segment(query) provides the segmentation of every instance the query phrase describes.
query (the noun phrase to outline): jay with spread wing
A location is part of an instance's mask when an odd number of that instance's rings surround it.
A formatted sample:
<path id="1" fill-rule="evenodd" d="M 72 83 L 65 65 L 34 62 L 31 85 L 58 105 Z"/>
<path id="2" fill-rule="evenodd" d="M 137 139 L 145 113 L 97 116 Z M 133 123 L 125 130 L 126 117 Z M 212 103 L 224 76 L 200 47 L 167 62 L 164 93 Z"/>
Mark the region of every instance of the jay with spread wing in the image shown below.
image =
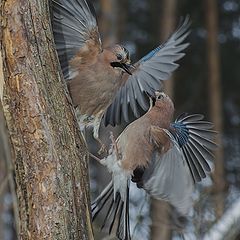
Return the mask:
<path id="1" fill-rule="evenodd" d="M 172 73 L 178 66 L 175 62 L 184 56 L 182 52 L 188 45 L 188 43 L 183 43 L 189 32 L 189 20 L 187 17 L 173 34 L 169 37 L 167 41 L 153 50 L 134 65 L 131 65 L 130 55 L 127 49 L 120 45 L 111 46 L 107 48 L 103 48 L 101 41 L 93 6 L 88 0 L 52 0 L 53 10 L 53 32 L 57 50 L 62 70 L 64 77 L 67 81 L 69 89 L 74 105 L 79 107 L 81 116 L 83 116 L 82 125 L 92 125 L 94 128 L 94 137 L 98 140 L 98 129 L 102 118 L 105 113 L 105 125 L 111 124 L 112 125 L 120 124 L 124 119 L 128 123 L 130 110 L 137 118 L 140 117 L 141 109 L 147 112 L 149 104 L 147 95 L 154 96 L 155 91 L 162 89 L 162 81 L 168 79 Z"/>
<path id="2" fill-rule="evenodd" d="M 113 143 L 108 156 L 101 161 L 109 170 L 112 174 L 112 180 L 99 196 L 92 204 L 93 220 L 104 207 L 108 208 L 104 221 L 103 226 L 109 228 L 109 234 L 115 225 L 117 226 L 117 238 L 124 240 L 130 239 L 129 222 L 129 184 L 131 179 L 136 183 L 138 187 L 143 189 L 154 198 L 168 201 L 177 211 L 181 215 L 185 216 L 192 205 L 191 195 L 194 188 L 194 183 L 201 181 L 211 170 L 208 161 L 213 160 L 213 151 L 217 145 L 213 141 L 214 135 L 217 133 L 212 130 L 213 124 L 203 120 L 204 116 L 199 114 L 189 115 L 184 114 L 180 116 L 172 123 L 174 108 L 172 101 L 166 94 L 157 91 L 155 105 L 144 115 L 127 126 L 117 139 Z"/>

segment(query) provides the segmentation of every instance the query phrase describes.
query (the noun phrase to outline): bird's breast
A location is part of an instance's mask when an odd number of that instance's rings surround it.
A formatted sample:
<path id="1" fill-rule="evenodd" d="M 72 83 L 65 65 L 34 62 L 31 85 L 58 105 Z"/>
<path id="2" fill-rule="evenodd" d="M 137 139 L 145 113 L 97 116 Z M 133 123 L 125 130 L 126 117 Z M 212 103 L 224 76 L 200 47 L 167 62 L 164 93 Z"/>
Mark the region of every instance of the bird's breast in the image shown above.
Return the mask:
<path id="1" fill-rule="evenodd" d="M 104 112 L 113 100 L 119 86 L 117 83 L 119 79 L 119 75 L 117 75 L 115 71 L 108 66 L 104 65 L 103 62 L 98 62 L 93 65 L 89 66 L 82 69 L 79 69 L 78 74 L 75 78 L 69 81 L 69 87 L 70 93 L 72 97 L 74 105 L 79 106 L 81 114 L 91 115 L 95 115 L 100 112 Z"/>
<path id="2" fill-rule="evenodd" d="M 140 167 L 145 167 L 148 163 L 150 161 L 153 150 L 153 148 L 149 141 L 149 133 L 148 128 L 145 128 L 137 125 L 135 126 L 131 126 L 131 127 L 128 132 L 128 129 L 124 132 L 120 136 L 117 143 L 120 150 L 121 156 L 121 165 L 123 169 L 132 171 L 137 168 Z"/>

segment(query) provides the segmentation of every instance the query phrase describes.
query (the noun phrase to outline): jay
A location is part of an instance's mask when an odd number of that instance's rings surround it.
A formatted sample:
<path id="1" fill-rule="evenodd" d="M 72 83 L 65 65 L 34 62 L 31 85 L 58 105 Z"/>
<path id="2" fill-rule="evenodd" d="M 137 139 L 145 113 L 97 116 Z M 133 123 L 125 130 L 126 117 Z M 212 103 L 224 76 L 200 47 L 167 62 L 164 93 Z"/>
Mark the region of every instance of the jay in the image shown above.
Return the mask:
<path id="1" fill-rule="evenodd" d="M 198 182 L 206 177 L 206 173 L 211 171 L 208 161 L 213 160 L 213 151 L 216 146 L 213 140 L 215 133 L 212 129 L 213 124 L 203 120 L 203 115 L 197 114 L 190 115 L 182 114 L 172 123 L 174 111 L 174 106 L 170 98 L 164 93 L 160 92 L 156 92 L 155 105 L 151 107 L 147 113 L 127 126 L 117 139 L 113 143 L 107 157 L 101 160 L 101 163 L 107 166 L 108 170 L 112 173 L 112 180 L 92 204 L 93 221 L 104 207 L 108 208 L 102 227 L 108 227 L 110 234 L 115 224 L 117 225 L 117 236 L 119 239 L 126 240 L 130 239 L 129 222 L 129 194 L 130 180 L 137 183 L 137 186 L 144 189 L 151 197 L 168 201 L 177 211 L 180 215 L 185 216 L 192 205 L 191 195 L 194 188 L 194 183 Z"/>
<path id="2" fill-rule="evenodd" d="M 67 81 L 68 87 L 72 98 L 73 104 L 79 108 L 81 116 L 80 124 L 82 127 L 87 126 L 93 126 L 94 139 L 98 139 L 98 131 L 102 117 L 105 115 L 104 121 L 106 125 L 110 124 L 114 126 L 124 121 L 129 123 L 129 115 L 133 113 L 136 118 L 140 117 L 142 110 L 146 112 L 149 107 L 148 95 L 154 96 L 155 91 L 161 90 L 162 86 L 162 81 L 168 79 L 172 72 L 179 66 L 175 62 L 185 55 L 182 51 L 188 46 L 188 43 L 183 43 L 189 32 L 189 20 L 187 17 L 173 34 L 169 37 L 167 41 L 153 50 L 135 64 L 131 64 L 130 54 L 126 48 L 120 45 L 116 45 L 103 48 L 98 29 L 96 17 L 94 9 L 91 3 L 87 0 L 52 0 L 53 12 L 53 32 L 57 51 L 64 77 Z"/>

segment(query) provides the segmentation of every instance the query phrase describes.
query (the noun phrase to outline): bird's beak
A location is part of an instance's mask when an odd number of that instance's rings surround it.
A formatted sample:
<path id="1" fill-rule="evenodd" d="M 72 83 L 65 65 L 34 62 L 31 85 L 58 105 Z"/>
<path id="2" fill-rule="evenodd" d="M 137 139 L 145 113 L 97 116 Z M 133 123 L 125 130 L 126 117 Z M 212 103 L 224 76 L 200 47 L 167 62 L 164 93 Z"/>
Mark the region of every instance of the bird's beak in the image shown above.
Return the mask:
<path id="1" fill-rule="evenodd" d="M 124 71 L 125 69 L 125 73 L 126 71 L 129 75 L 133 75 L 132 74 L 130 70 L 131 68 L 135 68 L 133 65 L 129 64 L 121 63 L 121 66 Z"/>
<path id="2" fill-rule="evenodd" d="M 132 75 L 132 72 L 130 70 L 131 68 L 135 69 L 135 68 L 132 64 L 128 64 L 119 62 L 111 62 L 111 65 L 114 69 L 115 67 L 123 69 L 124 71 L 130 75 Z"/>

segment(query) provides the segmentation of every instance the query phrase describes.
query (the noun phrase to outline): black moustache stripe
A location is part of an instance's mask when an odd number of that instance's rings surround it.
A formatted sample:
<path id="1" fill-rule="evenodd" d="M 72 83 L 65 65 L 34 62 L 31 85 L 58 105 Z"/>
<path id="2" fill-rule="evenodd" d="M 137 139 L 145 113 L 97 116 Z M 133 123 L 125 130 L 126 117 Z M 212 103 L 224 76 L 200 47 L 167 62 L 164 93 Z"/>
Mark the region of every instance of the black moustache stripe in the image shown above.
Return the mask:
<path id="1" fill-rule="evenodd" d="M 127 65 L 123 63 L 117 62 L 112 62 L 110 63 L 112 67 L 117 67 L 121 68 L 126 71 L 129 75 L 133 75 L 132 74 L 129 69 Z"/>
<path id="2" fill-rule="evenodd" d="M 116 67 L 123 68 L 122 64 L 119 62 L 112 62 L 110 63 L 112 67 Z"/>

